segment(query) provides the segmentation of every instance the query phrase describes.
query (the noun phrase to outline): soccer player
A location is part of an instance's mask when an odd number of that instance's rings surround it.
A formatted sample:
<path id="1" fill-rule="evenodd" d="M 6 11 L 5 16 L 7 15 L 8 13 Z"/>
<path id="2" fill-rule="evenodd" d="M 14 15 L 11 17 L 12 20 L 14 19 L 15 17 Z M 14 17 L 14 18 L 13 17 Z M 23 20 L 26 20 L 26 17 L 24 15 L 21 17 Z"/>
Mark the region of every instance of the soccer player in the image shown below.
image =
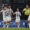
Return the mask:
<path id="1" fill-rule="evenodd" d="M 11 17 L 13 12 L 13 10 L 12 10 L 10 5 L 9 4 L 7 9 L 8 13 L 8 17 L 7 15 L 8 20 L 7 18 L 8 22 L 7 28 L 8 28 L 11 21 Z"/>
<path id="2" fill-rule="evenodd" d="M 23 9 L 24 15 L 25 23 L 25 27 L 27 27 L 27 21 L 29 14 L 28 15 L 29 9 L 29 5 L 25 5 L 27 6 Z"/>
<path id="3" fill-rule="evenodd" d="M 29 5 L 26 5 L 26 8 L 23 9 L 23 11 L 25 14 L 24 13 L 25 17 L 25 21 L 26 20 L 28 19 L 28 15 L 30 14 L 27 14 L 29 10 Z"/>
<path id="4" fill-rule="evenodd" d="M 16 15 L 16 21 L 15 21 L 18 26 L 19 29 L 20 24 L 20 20 L 21 12 L 20 14 L 19 9 L 18 7 L 15 13 Z"/>
<path id="5" fill-rule="evenodd" d="M 28 24 L 30 29 L 30 9 L 29 7 L 29 12 L 28 21 L 29 23 Z"/>
<path id="6" fill-rule="evenodd" d="M 2 12 L 3 16 L 3 20 L 4 24 L 3 28 L 7 26 L 6 25 L 7 19 L 6 20 L 7 12 L 6 7 L 4 7 L 0 12 Z"/>

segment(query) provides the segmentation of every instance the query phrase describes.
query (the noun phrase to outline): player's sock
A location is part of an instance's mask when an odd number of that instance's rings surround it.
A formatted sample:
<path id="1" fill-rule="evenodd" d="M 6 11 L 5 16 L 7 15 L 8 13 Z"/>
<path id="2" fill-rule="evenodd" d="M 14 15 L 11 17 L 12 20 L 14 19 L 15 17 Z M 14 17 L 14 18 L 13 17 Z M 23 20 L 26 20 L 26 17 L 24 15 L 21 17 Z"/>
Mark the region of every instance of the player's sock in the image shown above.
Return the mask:
<path id="1" fill-rule="evenodd" d="M 18 24 L 18 29 L 20 25 L 21 24 Z"/>
<path id="2" fill-rule="evenodd" d="M 29 29 L 30 27 L 30 22 L 29 24 Z"/>
<path id="3" fill-rule="evenodd" d="M 8 24 L 7 27 L 8 29 Z"/>
<path id="4" fill-rule="evenodd" d="M 6 26 L 6 24 L 4 24 L 2 28 L 2 30 L 4 30 L 4 29 Z"/>
<path id="5" fill-rule="evenodd" d="M 9 23 L 8 22 L 7 29 L 9 27 Z"/>
<path id="6" fill-rule="evenodd" d="M 7 27 L 8 29 L 8 24 Z"/>
<path id="7" fill-rule="evenodd" d="M 6 24 L 4 24 L 4 29 L 6 26 Z"/>

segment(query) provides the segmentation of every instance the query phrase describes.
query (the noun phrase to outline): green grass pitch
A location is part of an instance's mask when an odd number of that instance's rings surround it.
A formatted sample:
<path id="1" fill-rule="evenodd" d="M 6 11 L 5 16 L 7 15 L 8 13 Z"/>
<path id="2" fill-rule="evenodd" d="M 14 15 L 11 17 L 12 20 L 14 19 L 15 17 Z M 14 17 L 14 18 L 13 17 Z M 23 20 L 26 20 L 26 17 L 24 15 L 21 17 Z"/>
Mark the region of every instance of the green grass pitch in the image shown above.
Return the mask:
<path id="1" fill-rule="evenodd" d="M 21 28 L 11 27 L 7 29 L 5 27 L 4 30 L 30 30 L 29 28 Z M 2 30 L 2 28 L 0 28 L 0 30 Z"/>

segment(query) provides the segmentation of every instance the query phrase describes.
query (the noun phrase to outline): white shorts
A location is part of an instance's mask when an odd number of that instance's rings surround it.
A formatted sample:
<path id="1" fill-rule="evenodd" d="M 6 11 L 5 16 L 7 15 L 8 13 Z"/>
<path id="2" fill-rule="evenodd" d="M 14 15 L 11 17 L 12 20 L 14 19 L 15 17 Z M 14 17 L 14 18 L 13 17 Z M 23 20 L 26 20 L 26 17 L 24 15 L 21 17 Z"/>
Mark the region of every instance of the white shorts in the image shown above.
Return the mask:
<path id="1" fill-rule="evenodd" d="M 16 19 L 16 22 L 20 22 L 20 19 Z"/>
<path id="2" fill-rule="evenodd" d="M 10 17 L 6 16 L 8 17 L 3 18 L 3 21 L 11 21 L 11 17 Z"/>
<path id="3" fill-rule="evenodd" d="M 28 17 L 28 20 L 30 20 L 30 14 Z"/>
<path id="4" fill-rule="evenodd" d="M 7 15 L 6 19 L 7 21 L 11 21 L 11 17 L 8 17 Z"/>
<path id="5" fill-rule="evenodd" d="M 7 21 L 6 18 L 3 18 L 3 21 Z"/>

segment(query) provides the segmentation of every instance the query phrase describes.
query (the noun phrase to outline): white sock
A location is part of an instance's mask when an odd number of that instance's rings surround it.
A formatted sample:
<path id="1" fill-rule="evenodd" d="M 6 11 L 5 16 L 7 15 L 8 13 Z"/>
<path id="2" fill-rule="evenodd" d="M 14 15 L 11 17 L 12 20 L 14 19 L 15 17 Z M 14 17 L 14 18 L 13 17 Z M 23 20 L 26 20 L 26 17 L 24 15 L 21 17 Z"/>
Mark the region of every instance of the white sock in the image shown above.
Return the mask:
<path id="1" fill-rule="evenodd" d="M 7 29 L 9 27 L 9 23 L 8 22 Z"/>
<path id="2" fill-rule="evenodd" d="M 5 23 L 3 27 L 4 27 L 5 29 L 6 25 Z"/>
<path id="3" fill-rule="evenodd" d="M 8 29 L 8 24 L 7 27 Z"/>
<path id="4" fill-rule="evenodd" d="M 30 22 L 29 24 L 29 29 L 30 27 Z"/>
<path id="5" fill-rule="evenodd" d="M 18 29 L 20 25 L 21 24 L 18 24 Z"/>
<path id="6" fill-rule="evenodd" d="M 8 24 L 7 27 L 8 29 Z"/>

